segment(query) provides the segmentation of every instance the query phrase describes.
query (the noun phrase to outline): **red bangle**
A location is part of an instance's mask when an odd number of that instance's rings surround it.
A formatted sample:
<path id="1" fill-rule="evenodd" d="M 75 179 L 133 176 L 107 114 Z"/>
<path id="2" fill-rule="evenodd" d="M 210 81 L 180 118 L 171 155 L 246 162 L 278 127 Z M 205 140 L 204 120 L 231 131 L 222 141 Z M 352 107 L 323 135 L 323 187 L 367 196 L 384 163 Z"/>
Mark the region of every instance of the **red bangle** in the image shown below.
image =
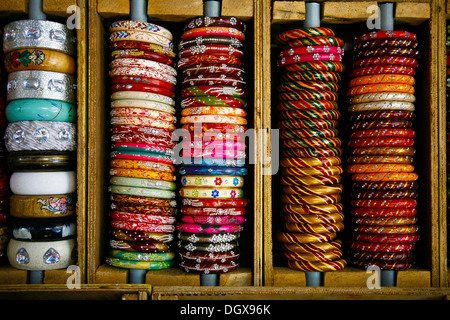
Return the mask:
<path id="1" fill-rule="evenodd" d="M 364 50 L 372 48 L 383 47 L 400 47 L 413 48 L 417 48 L 418 44 L 416 40 L 396 38 L 379 38 L 377 39 L 372 39 L 363 41 L 358 43 L 354 45 L 354 51 Z"/>
<path id="2" fill-rule="evenodd" d="M 141 241 L 119 240 L 111 239 L 109 244 L 112 248 L 126 251 L 141 252 L 150 252 L 154 253 L 163 252 L 169 252 L 173 250 L 170 244 L 157 241 L 150 239 L 151 240 Z"/>
<path id="3" fill-rule="evenodd" d="M 186 262 L 199 263 L 227 263 L 233 261 L 238 261 L 240 253 L 238 249 L 234 249 L 226 252 L 196 252 L 184 250 L 180 250 L 179 253 L 181 259 Z"/>
<path id="4" fill-rule="evenodd" d="M 170 224 L 160 224 L 142 223 L 129 221 L 115 220 L 111 220 L 110 224 L 112 228 L 131 230 L 143 231 L 156 232 L 167 233 L 171 233 L 175 231 L 175 226 Z"/>
<path id="5" fill-rule="evenodd" d="M 409 225 L 417 223 L 417 217 L 415 216 L 393 217 L 358 217 L 356 216 L 352 218 L 352 224 L 365 225 L 390 226 L 394 226 Z"/>
<path id="6" fill-rule="evenodd" d="M 355 148 L 351 150 L 351 154 L 354 155 L 407 155 L 411 156 L 415 155 L 415 148 L 411 147 L 401 147 L 395 146 L 397 147 L 369 147 Z"/>
<path id="7" fill-rule="evenodd" d="M 339 119 L 341 114 L 338 110 L 318 109 L 319 110 L 313 109 L 298 109 L 300 110 L 295 110 L 283 111 L 279 113 L 280 119 L 290 119 L 305 118 L 310 120 L 319 119 Z"/>
<path id="8" fill-rule="evenodd" d="M 357 68 L 369 66 L 376 66 L 388 64 L 405 66 L 413 68 L 418 68 L 418 60 L 413 58 L 405 57 L 387 56 L 389 57 L 371 57 L 359 59 L 354 61 L 352 65 L 353 68 Z"/>
<path id="9" fill-rule="evenodd" d="M 281 58 L 281 57 L 285 57 L 304 54 L 323 53 L 332 54 L 330 53 L 336 54 L 340 54 L 341 56 L 344 52 L 343 47 L 335 46 L 304 46 L 300 47 L 290 48 L 289 49 L 281 51 L 278 57 Z"/>
<path id="10" fill-rule="evenodd" d="M 290 56 L 284 56 L 280 57 L 277 61 L 277 67 L 284 67 L 288 65 L 299 63 L 315 61 L 329 61 L 342 62 L 342 55 L 334 53 L 315 53 L 311 54 L 298 54 Z"/>
<path id="11" fill-rule="evenodd" d="M 394 56 L 416 58 L 420 58 L 418 49 L 399 47 L 379 47 L 377 48 L 373 48 L 365 50 L 354 51 L 354 56 L 353 54 L 354 59 L 363 57 L 386 56 Z"/>
<path id="12" fill-rule="evenodd" d="M 177 209 L 172 207 L 159 206 L 139 205 L 135 205 L 119 203 L 111 203 L 112 210 L 131 213 L 147 215 L 171 216 L 175 216 L 177 213 Z"/>
<path id="13" fill-rule="evenodd" d="M 212 96 L 216 97 L 223 96 L 228 96 L 240 98 L 245 98 L 246 94 L 245 89 L 231 86 L 217 85 L 200 85 L 196 86 L 186 87 L 181 90 L 181 98 L 187 98 L 199 96 Z"/>
<path id="14" fill-rule="evenodd" d="M 129 125 L 114 125 L 116 126 L 112 126 L 111 132 L 114 133 L 121 133 L 128 134 L 126 133 L 135 134 L 146 134 L 157 137 L 165 138 L 169 140 L 173 139 L 172 138 L 172 132 L 168 130 L 160 128 L 151 127 L 151 126 Z"/>
<path id="15" fill-rule="evenodd" d="M 342 149 L 339 147 L 328 147 L 326 148 L 291 148 L 283 149 L 282 152 L 282 156 L 289 157 L 298 157 L 302 158 L 313 157 L 331 157 L 342 156 Z"/>
<path id="16" fill-rule="evenodd" d="M 350 244 L 350 248 L 353 249 L 372 252 L 399 252 L 410 251 L 414 249 L 415 245 L 413 244 L 403 244 L 397 243 L 393 244 L 387 243 L 363 242 L 357 241 L 351 241 Z"/>
<path id="17" fill-rule="evenodd" d="M 390 120 L 388 119 L 397 120 L 415 120 L 415 113 L 410 111 L 396 110 L 378 110 L 376 111 L 371 111 L 352 113 L 349 118 L 349 121 L 354 121 L 377 120 Z"/>
<path id="18" fill-rule="evenodd" d="M 338 101 L 339 94 L 336 92 L 320 90 L 299 90 L 297 91 L 293 91 L 283 92 L 278 94 L 278 98 L 280 101 L 293 100 L 323 100 Z"/>
<path id="19" fill-rule="evenodd" d="M 408 216 L 412 216 L 417 214 L 417 209 L 414 207 L 410 208 L 352 208 L 350 214 L 355 216 L 368 217 L 387 217 Z"/>
<path id="20" fill-rule="evenodd" d="M 380 243 L 410 243 L 417 242 L 419 239 L 419 235 L 414 233 L 412 234 L 391 234 L 387 235 L 373 234 L 353 234 L 353 239 L 356 241 L 377 242 Z"/>
<path id="21" fill-rule="evenodd" d="M 188 30 L 183 33 L 181 40 L 185 40 L 197 37 L 206 35 L 211 36 L 226 36 L 235 38 L 240 41 L 244 41 L 245 37 L 245 33 L 238 29 L 229 27 L 212 26 L 210 27 L 200 27 L 193 29 Z"/>
<path id="22" fill-rule="evenodd" d="M 182 70 L 190 66 L 198 64 L 209 64 L 218 63 L 225 64 L 237 67 L 241 67 L 244 63 L 242 59 L 236 57 L 231 55 L 219 54 L 203 54 L 199 55 L 195 55 L 180 59 L 177 64 L 178 68 Z"/>
<path id="23" fill-rule="evenodd" d="M 379 261 L 351 260 L 350 263 L 353 266 L 367 269 L 370 266 L 376 265 L 377 266 L 381 269 L 388 270 L 406 270 L 412 268 L 415 264 L 411 261 Z"/>
<path id="24" fill-rule="evenodd" d="M 417 200 L 413 199 L 357 199 L 359 200 L 352 199 L 350 204 L 354 207 L 369 208 L 411 208 L 417 206 Z"/>
<path id="25" fill-rule="evenodd" d="M 239 49 L 229 45 L 209 44 L 203 45 L 198 45 L 185 48 L 180 50 L 178 54 L 179 58 L 184 58 L 195 55 L 206 54 L 219 54 L 232 55 L 238 58 L 242 59 L 244 56 L 243 51 Z"/>
<path id="26" fill-rule="evenodd" d="M 205 63 L 203 64 L 199 64 L 193 65 L 182 70 L 182 74 L 184 77 L 203 74 L 222 74 L 233 75 L 242 77 L 245 75 L 245 71 L 243 68 L 226 64 L 220 63 L 210 64 L 212 63 Z"/>
<path id="27" fill-rule="evenodd" d="M 277 91 L 280 92 L 294 91 L 303 90 L 315 90 L 332 91 L 336 92 L 339 91 L 339 86 L 336 82 L 314 81 L 305 81 L 295 80 L 293 81 L 281 82 L 277 87 Z"/>
<path id="28" fill-rule="evenodd" d="M 183 198 L 182 201 L 182 205 L 184 206 L 201 207 L 219 207 L 223 208 L 234 207 L 246 207 L 248 204 L 248 200 L 244 198 L 238 199 L 197 199 Z"/>
<path id="29" fill-rule="evenodd" d="M 417 225 L 411 225 L 389 226 L 364 226 L 360 225 L 362 226 L 354 226 L 353 228 L 353 232 L 363 233 L 380 234 L 406 234 L 415 233 L 419 230 Z"/>
<path id="30" fill-rule="evenodd" d="M 284 139 L 305 138 L 314 137 L 319 138 L 336 137 L 339 135 L 339 131 L 337 129 L 331 128 L 329 129 L 320 129 L 316 130 L 302 129 L 296 129 L 292 130 L 286 129 L 280 131 L 280 139 Z"/>
<path id="31" fill-rule="evenodd" d="M 353 182 L 352 189 L 356 190 L 360 189 L 367 190 L 414 190 L 418 188 L 418 183 L 415 181 L 369 181 L 365 182 Z"/>
<path id="32" fill-rule="evenodd" d="M 172 49 L 159 45 L 145 42 L 135 41 L 116 41 L 118 42 L 114 42 L 110 43 L 110 49 L 114 50 L 123 49 L 135 49 L 149 51 L 161 54 L 166 56 L 170 58 L 172 58 L 176 56 Z"/>
<path id="33" fill-rule="evenodd" d="M 341 74 L 337 72 L 327 71 L 304 71 L 302 72 L 287 72 L 282 75 L 280 79 L 282 81 L 325 81 L 337 83 L 341 82 Z"/>
<path id="34" fill-rule="evenodd" d="M 337 37 L 333 36 L 325 36 L 317 35 L 319 36 L 315 36 L 299 38 L 289 41 L 286 43 L 284 43 L 283 47 L 285 50 L 289 48 L 301 47 L 308 46 L 334 46 L 343 47 L 345 42 L 341 39 Z"/>
<path id="35" fill-rule="evenodd" d="M 181 215 L 178 221 L 186 223 L 196 224 L 200 224 L 223 225 L 230 225 L 243 224 L 245 221 L 245 217 L 241 215 L 235 215 L 231 216 L 223 215 Z"/>
<path id="36" fill-rule="evenodd" d="M 396 138 L 388 137 L 386 138 L 361 138 L 351 139 L 348 144 L 349 147 L 373 147 L 394 146 L 408 146 L 406 147 L 414 146 L 414 139 L 410 138 Z"/>
<path id="37" fill-rule="evenodd" d="M 123 91 L 140 91 L 154 93 L 159 94 L 173 98 L 174 96 L 174 92 L 168 89 L 162 87 L 137 83 L 115 83 L 117 84 L 112 84 L 111 89 L 112 92 Z"/>
<path id="38" fill-rule="evenodd" d="M 122 83 L 134 83 L 147 85 L 151 85 L 161 87 L 170 90 L 171 90 L 173 93 L 175 89 L 175 85 L 171 83 L 164 81 L 152 78 L 147 77 L 131 76 L 116 76 L 111 78 L 111 80 L 113 84 Z"/>
<path id="39" fill-rule="evenodd" d="M 389 191 L 352 191 L 351 196 L 354 199 L 409 199 L 413 199 L 417 198 L 418 194 L 419 193 L 415 190 L 409 190 L 391 191 L 387 190 Z"/>
<path id="40" fill-rule="evenodd" d="M 112 142 L 133 143 L 150 144 L 154 144 L 170 148 L 173 148 L 177 145 L 174 141 L 150 135 L 140 134 L 114 134 L 110 137 Z"/>
<path id="41" fill-rule="evenodd" d="M 310 61 L 312 62 L 307 62 L 291 64 L 285 67 L 285 70 L 291 72 L 314 71 L 326 71 L 339 72 L 343 72 L 345 68 L 343 63 L 339 62 L 331 61 Z"/>
<path id="42" fill-rule="evenodd" d="M 414 138 L 416 135 L 415 130 L 410 129 L 394 128 L 382 128 L 384 129 L 364 130 L 355 131 L 350 134 L 350 138 L 364 138 L 383 137 L 387 137 L 410 138 Z"/>
<path id="43" fill-rule="evenodd" d="M 275 36 L 274 41 L 277 44 L 282 45 L 295 39 L 303 38 L 307 37 L 326 36 L 334 36 L 335 34 L 333 30 L 329 28 L 321 27 L 311 27 L 307 28 L 294 29 L 282 32 Z"/>
<path id="44" fill-rule="evenodd" d="M 394 164 L 411 164 L 413 161 L 413 157 L 409 156 L 396 156 L 378 155 L 374 155 L 370 156 L 369 155 L 365 156 L 351 156 L 346 160 L 350 164 L 370 164 L 370 163 L 374 164 L 376 163 L 381 164 L 385 164 L 389 163 Z"/>
<path id="45" fill-rule="evenodd" d="M 174 224 L 176 220 L 174 216 L 156 215 L 146 214 L 134 213 L 115 211 L 110 211 L 109 216 L 113 219 L 128 221 L 141 222 L 156 224 Z"/>
<path id="46" fill-rule="evenodd" d="M 335 101 L 323 100 L 288 100 L 286 101 L 282 101 L 277 104 L 277 111 L 298 110 L 310 109 L 331 110 L 338 110 L 338 105 Z"/>
<path id="47" fill-rule="evenodd" d="M 377 120 L 359 121 L 352 123 L 348 126 L 348 130 L 352 131 L 367 130 L 379 129 L 386 128 L 411 128 L 412 126 L 412 122 L 407 120 L 396 120 L 388 119 L 386 120 Z"/>
<path id="48" fill-rule="evenodd" d="M 410 67 L 402 65 L 390 65 L 381 65 L 357 68 L 353 68 L 349 73 L 349 77 L 352 78 L 369 75 L 386 74 L 399 74 L 411 76 L 414 76 L 416 72 L 415 68 Z"/>
<path id="49" fill-rule="evenodd" d="M 122 49 L 120 50 L 116 50 L 111 52 L 111 58 L 113 59 L 126 58 L 136 58 L 147 59 L 174 66 L 174 63 L 172 58 L 162 54 L 150 51 L 143 50 L 139 49 Z"/>
<path id="50" fill-rule="evenodd" d="M 361 260 L 370 261 L 374 260 L 377 261 L 403 261 L 411 259 L 414 255 L 414 251 L 396 252 L 372 252 L 357 250 L 350 250 L 350 257 Z"/>
<path id="51" fill-rule="evenodd" d="M 237 18 L 233 17 L 222 16 L 218 17 L 198 17 L 191 20 L 189 22 L 184 28 L 184 31 L 201 27 L 213 26 L 230 27 L 235 28 L 242 31 L 245 31 L 246 27 L 245 23 Z"/>
<path id="52" fill-rule="evenodd" d="M 187 215 L 200 215 L 204 216 L 211 215 L 213 216 L 218 215 L 235 215 L 239 216 L 244 215 L 246 214 L 248 210 L 246 208 L 242 207 L 189 207 L 185 206 L 181 208 L 181 213 Z"/>
<path id="53" fill-rule="evenodd" d="M 416 42 L 417 38 L 416 34 L 406 31 L 393 30 L 389 30 L 387 31 L 374 31 L 360 35 L 360 36 L 355 37 L 354 41 L 357 43 L 368 40 L 389 38 L 414 40 Z"/>

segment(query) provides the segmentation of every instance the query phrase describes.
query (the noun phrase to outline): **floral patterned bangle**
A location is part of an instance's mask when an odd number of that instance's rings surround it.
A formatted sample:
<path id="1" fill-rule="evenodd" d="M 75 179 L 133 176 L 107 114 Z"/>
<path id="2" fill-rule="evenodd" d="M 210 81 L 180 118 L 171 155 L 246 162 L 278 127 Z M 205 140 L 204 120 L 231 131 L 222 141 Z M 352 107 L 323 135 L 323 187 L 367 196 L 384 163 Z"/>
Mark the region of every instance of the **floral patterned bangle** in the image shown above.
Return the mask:
<path id="1" fill-rule="evenodd" d="M 76 74 L 76 66 L 75 59 L 69 55 L 61 52 L 50 50 L 34 48 L 28 48 L 26 49 L 20 49 L 7 53 L 5 57 L 5 67 L 8 73 L 26 70 L 37 70 L 58 72 L 68 74 Z"/>
<path id="2" fill-rule="evenodd" d="M 210 175 L 185 175 L 181 177 L 182 186 L 189 186 L 212 187 L 242 187 L 244 184 L 244 178 L 240 176 L 232 176 L 222 175 L 218 176 Z"/>

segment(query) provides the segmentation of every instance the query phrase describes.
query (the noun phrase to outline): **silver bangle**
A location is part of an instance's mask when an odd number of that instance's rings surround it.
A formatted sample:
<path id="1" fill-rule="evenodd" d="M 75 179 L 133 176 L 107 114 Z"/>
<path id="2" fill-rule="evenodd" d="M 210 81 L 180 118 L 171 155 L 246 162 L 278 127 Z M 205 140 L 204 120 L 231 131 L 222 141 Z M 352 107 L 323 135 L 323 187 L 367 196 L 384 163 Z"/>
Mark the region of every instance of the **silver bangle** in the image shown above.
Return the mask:
<path id="1" fill-rule="evenodd" d="M 46 99 L 59 100 L 71 103 L 76 105 L 76 78 L 72 75 L 57 72 L 34 70 L 28 70 L 24 71 L 17 71 L 8 74 L 7 91 L 7 101 L 22 99 Z"/>
<path id="2" fill-rule="evenodd" d="M 4 140 L 6 149 L 10 152 L 13 151 L 38 150 L 72 151 L 76 150 L 76 124 L 67 122 L 43 121 L 20 121 L 7 124 Z"/>
<path id="3" fill-rule="evenodd" d="M 3 49 L 5 53 L 18 49 L 34 47 L 37 48 L 43 48 L 62 52 L 75 57 L 76 51 L 76 41 L 75 32 L 67 27 L 66 25 L 57 22 L 40 20 L 33 20 L 20 20 L 9 23 L 4 27 L 3 42 Z"/>

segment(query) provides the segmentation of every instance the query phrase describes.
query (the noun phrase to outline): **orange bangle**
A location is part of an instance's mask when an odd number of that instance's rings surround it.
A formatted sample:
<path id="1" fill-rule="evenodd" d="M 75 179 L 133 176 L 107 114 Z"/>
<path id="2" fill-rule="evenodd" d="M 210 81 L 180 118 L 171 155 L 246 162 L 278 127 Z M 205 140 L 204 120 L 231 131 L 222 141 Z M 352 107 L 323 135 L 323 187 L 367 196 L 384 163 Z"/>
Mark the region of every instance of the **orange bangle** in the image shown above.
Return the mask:
<path id="1" fill-rule="evenodd" d="M 351 97 L 352 96 L 369 93 L 388 92 L 397 92 L 413 94 L 415 93 L 414 87 L 410 85 L 398 83 L 392 83 L 390 84 L 378 84 L 366 85 L 358 86 L 350 88 L 347 92 L 347 96 Z"/>
<path id="2" fill-rule="evenodd" d="M 400 155 L 396 156 L 382 155 L 376 155 L 368 156 L 370 155 L 366 155 L 364 156 L 352 156 L 347 159 L 348 164 L 349 163 L 357 164 L 368 163 L 380 163 L 378 164 L 385 163 L 396 163 L 409 164 L 413 162 L 413 158 L 414 157 L 405 155 L 405 156 Z"/>
<path id="3" fill-rule="evenodd" d="M 290 214 L 311 214 L 316 215 L 324 214 L 337 213 L 342 212 L 344 206 L 340 203 L 333 204 L 317 205 L 312 206 L 308 205 L 296 205 L 283 203 L 282 206 L 282 212 Z"/>
<path id="4" fill-rule="evenodd" d="M 282 249 L 292 251 L 290 252 L 307 253 L 323 253 L 327 252 L 341 249 L 342 245 L 342 240 L 334 240 L 326 242 L 308 243 L 290 243 L 282 242 L 281 245 Z"/>
<path id="5" fill-rule="evenodd" d="M 307 185 L 311 186 L 312 185 L 316 186 L 323 185 L 332 185 L 340 183 L 341 179 L 341 175 L 325 176 L 304 176 L 286 175 L 281 176 L 281 183 L 284 185 Z"/>
<path id="6" fill-rule="evenodd" d="M 137 160 L 129 159 L 112 159 L 110 163 L 111 167 L 115 168 L 136 169 L 153 170 L 165 172 L 174 173 L 176 168 L 170 164 L 148 161 Z"/>
<path id="7" fill-rule="evenodd" d="M 9 52 L 5 57 L 5 66 L 8 73 L 26 70 L 37 70 L 58 72 L 68 74 L 75 74 L 76 70 L 76 66 L 75 59 L 69 55 L 61 52 L 50 50 L 35 48 L 28 48 L 24 49 L 21 49 Z"/>
<path id="8" fill-rule="evenodd" d="M 353 181 L 414 181 L 418 179 L 418 174 L 414 173 L 403 172 L 399 173 L 395 172 L 388 172 L 384 173 L 371 173 L 357 174 L 353 174 L 351 178 L 352 178 Z"/>
<path id="9" fill-rule="evenodd" d="M 168 181 L 176 181 L 176 179 L 175 175 L 171 173 L 167 173 L 159 171 L 153 170 L 133 169 L 117 168 L 113 168 L 111 169 L 110 170 L 110 175 L 119 176 L 139 178 L 150 179 L 158 179 Z"/>
<path id="10" fill-rule="evenodd" d="M 337 194 L 342 193 L 342 192 L 344 188 L 342 184 L 335 184 L 337 185 L 333 185 L 323 186 L 322 185 L 316 186 L 302 186 L 294 185 L 284 186 L 283 188 L 283 192 L 287 194 L 297 194 L 302 196 L 317 195 L 322 195 Z"/>
<path id="11" fill-rule="evenodd" d="M 375 74 L 373 75 L 368 75 L 355 78 L 349 81 L 349 87 L 361 86 L 362 85 L 381 83 L 397 83 L 406 84 L 411 86 L 415 84 L 415 78 L 412 76 L 400 74 Z"/>
<path id="12" fill-rule="evenodd" d="M 347 168 L 347 172 L 352 173 L 377 173 L 375 172 L 381 173 L 388 172 L 392 173 L 397 172 L 414 172 L 414 166 L 410 164 L 400 164 L 384 163 L 386 164 L 378 163 L 372 164 L 361 164 L 349 165 Z"/>

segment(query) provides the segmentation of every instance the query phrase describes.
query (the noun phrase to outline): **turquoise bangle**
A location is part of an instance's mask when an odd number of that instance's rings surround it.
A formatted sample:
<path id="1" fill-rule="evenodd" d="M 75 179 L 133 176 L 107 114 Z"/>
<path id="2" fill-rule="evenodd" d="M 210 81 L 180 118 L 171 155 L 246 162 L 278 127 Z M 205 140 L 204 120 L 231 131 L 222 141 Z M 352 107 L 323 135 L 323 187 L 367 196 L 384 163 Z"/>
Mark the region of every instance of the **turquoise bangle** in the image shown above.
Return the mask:
<path id="1" fill-rule="evenodd" d="M 125 260 L 117 258 L 111 257 L 107 257 L 106 260 L 107 264 L 111 265 L 111 266 L 129 269 L 136 269 L 157 270 L 166 269 L 172 267 L 173 265 L 173 261 L 159 261 L 155 262 L 149 261 L 141 261 Z"/>
<path id="2" fill-rule="evenodd" d="M 110 179 L 110 183 L 114 185 L 137 187 L 149 188 L 167 190 L 176 190 L 176 183 L 174 182 L 155 179 L 149 179 L 129 177 L 117 176 L 112 176 Z"/>
<path id="3" fill-rule="evenodd" d="M 72 122 L 76 122 L 76 109 L 74 105 L 63 101 L 44 99 L 20 99 L 9 102 L 5 110 L 6 117 L 9 122 L 28 121 L 49 121 Z"/>
<path id="4" fill-rule="evenodd" d="M 155 253 L 151 252 L 136 252 L 114 249 L 110 249 L 109 253 L 111 257 L 123 260 L 140 261 L 155 262 L 168 261 L 172 261 L 175 256 L 175 252 L 159 252 Z"/>
<path id="5" fill-rule="evenodd" d="M 157 189 L 148 188 L 134 187 L 114 185 L 109 185 L 109 192 L 117 194 L 129 195 L 156 198 L 170 199 L 175 198 L 176 195 L 174 191 L 161 190 Z"/>

